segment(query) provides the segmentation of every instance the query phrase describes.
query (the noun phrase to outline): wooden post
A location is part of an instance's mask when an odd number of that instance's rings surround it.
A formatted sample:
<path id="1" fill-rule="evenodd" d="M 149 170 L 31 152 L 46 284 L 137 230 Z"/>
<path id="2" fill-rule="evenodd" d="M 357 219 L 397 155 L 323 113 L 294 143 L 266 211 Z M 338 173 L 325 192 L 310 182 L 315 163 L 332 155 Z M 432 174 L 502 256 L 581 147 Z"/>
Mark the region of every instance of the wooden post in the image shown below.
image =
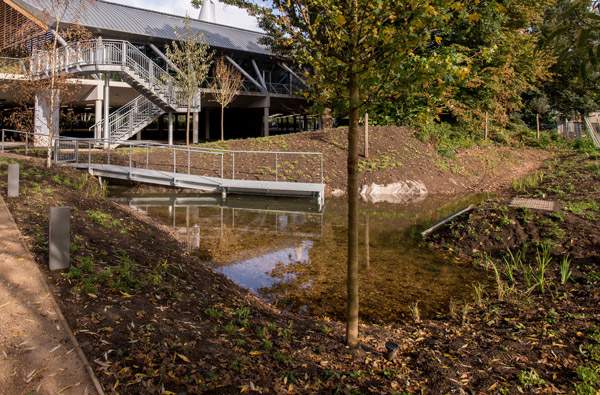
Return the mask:
<path id="1" fill-rule="evenodd" d="M 540 117 L 538 112 L 536 115 L 536 126 L 537 134 L 536 134 L 538 141 L 540 138 Z"/>
<path id="2" fill-rule="evenodd" d="M 367 160 L 369 156 L 369 117 L 368 113 L 365 113 L 365 117 L 364 121 L 365 125 L 364 126 L 365 130 L 364 131 L 365 135 L 365 139 L 364 156 Z"/>
<path id="3" fill-rule="evenodd" d="M 485 117 L 485 140 L 489 139 L 488 138 L 489 132 L 489 124 L 488 113 L 486 110 Z"/>
<path id="4" fill-rule="evenodd" d="M 366 269 L 370 269 L 370 233 L 369 218 L 369 214 L 367 211 L 365 214 L 365 263 Z"/>

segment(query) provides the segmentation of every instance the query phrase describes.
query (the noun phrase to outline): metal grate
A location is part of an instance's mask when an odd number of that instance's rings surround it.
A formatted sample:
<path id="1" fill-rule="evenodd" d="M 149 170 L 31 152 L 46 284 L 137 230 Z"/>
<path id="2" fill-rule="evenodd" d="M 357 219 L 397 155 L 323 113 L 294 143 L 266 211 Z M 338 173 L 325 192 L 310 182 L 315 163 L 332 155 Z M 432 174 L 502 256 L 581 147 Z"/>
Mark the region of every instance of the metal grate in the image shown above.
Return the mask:
<path id="1" fill-rule="evenodd" d="M 538 210 L 549 211 L 555 211 L 557 208 L 557 203 L 553 201 L 548 201 L 536 199 L 518 198 L 514 198 L 509 205 L 512 207 L 521 208 L 525 208 Z"/>

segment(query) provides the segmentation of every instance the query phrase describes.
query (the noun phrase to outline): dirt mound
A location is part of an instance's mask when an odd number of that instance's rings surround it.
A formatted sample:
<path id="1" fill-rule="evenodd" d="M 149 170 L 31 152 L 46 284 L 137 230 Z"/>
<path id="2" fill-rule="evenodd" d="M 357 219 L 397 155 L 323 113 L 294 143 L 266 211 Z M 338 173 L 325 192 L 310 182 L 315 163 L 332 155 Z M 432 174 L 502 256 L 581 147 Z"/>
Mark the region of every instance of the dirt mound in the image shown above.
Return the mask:
<path id="1" fill-rule="evenodd" d="M 431 194 L 453 194 L 468 191 L 491 191 L 505 186 L 513 179 L 537 169 L 549 155 L 547 151 L 494 146 L 476 147 L 462 151 L 454 158 L 447 158 L 438 154 L 433 144 L 422 142 L 416 136 L 414 130 L 402 127 L 388 126 L 384 127 L 371 127 L 369 136 L 370 154 L 368 159 L 361 157 L 360 168 L 362 175 L 361 184 L 387 184 L 407 180 L 415 180 L 423 182 Z M 347 148 L 347 128 L 337 128 L 323 131 L 301 133 L 252 139 L 238 140 L 206 144 L 210 146 L 239 150 L 276 150 L 290 152 L 322 152 L 324 156 L 324 179 L 329 193 L 336 189 L 345 190 L 347 181 L 346 170 Z M 308 165 L 301 172 L 308 173 L 315 170 Z M 360 135 L 360 145 L 364 147 L 364 136 Z"/>

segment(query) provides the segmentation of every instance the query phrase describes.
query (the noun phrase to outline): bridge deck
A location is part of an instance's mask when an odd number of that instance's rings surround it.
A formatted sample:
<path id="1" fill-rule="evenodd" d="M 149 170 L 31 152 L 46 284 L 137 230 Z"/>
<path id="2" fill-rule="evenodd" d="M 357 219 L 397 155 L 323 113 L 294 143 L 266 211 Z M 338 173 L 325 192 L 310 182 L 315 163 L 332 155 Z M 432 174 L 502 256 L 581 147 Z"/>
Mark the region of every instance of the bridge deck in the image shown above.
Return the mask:
<path id="1" fill-rule="evenodd" d="M 322 209 L 324 202 L 324 184 L 274 181 L 248 180 L 223 179 L 215 177 L 192 175 L 182 173 L 136 168 L 125 166 L 103 164 L 73 163 L 69 166 L 88 170 L 90 174 L 95 176 L 120 179 L 153 184 L 200 190 L 211 192 L 221 192 L 237 194 L 246 194 L 272 196 L 301 197 L 315 197 Z"/>

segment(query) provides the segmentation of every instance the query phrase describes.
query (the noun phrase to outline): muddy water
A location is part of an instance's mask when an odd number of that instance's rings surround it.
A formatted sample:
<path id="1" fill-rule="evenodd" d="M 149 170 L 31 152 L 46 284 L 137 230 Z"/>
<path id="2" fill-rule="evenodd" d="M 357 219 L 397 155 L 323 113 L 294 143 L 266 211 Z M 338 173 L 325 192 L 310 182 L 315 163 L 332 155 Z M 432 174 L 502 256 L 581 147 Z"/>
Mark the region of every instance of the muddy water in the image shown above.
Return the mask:
<path id="1" fill-rule="evenodd" d="M 301 313 L 343 319 L 346 287 L 346 204 L 344 200 L 329 199 L 323 212 L 306 200 L 249 198 L 229 196 L 225 202 L 220 197 L 204 195 L 158 194 L 128 195 L 126 190 L 118 190 L 113 195 L 119 202 L 145 212 L 156 221 L 171 227 L 192 252 L 201 256 L 228 278 L 274 304 Z M 360 314 L 362 319 L 374 322 L 398 322 L 410 316 L 410 307 L 417 303 L 423 317 L 443 316 L 448 312 L 450 301 L 472 300 L 473 284 L 489 281 L 483 272 L 471 266 L 455 262 L 428 249 L 420 240 L 420 232 L 431 224 L 483 198 L 479 195 L 459 198 L 431 197 L 421 201 L 399 205 L 385 204 L 364 204 L 361 208 L 360 241 Z"/>

